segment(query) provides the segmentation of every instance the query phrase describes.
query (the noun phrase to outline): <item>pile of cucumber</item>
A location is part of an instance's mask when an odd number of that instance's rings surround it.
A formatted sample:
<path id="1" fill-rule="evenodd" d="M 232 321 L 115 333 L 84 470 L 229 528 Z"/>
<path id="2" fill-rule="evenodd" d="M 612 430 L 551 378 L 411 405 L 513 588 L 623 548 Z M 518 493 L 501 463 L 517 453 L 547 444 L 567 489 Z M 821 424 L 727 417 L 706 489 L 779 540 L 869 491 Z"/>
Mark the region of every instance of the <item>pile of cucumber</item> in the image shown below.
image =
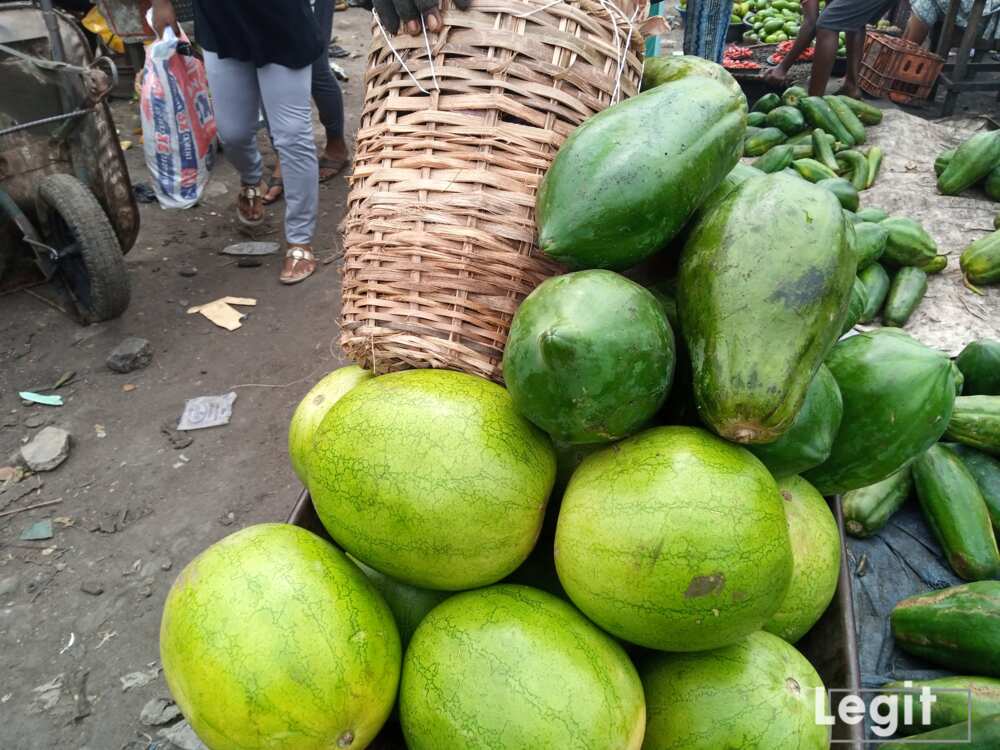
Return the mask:
<path id="1" fill-rule="evenodd" d="M 734 4 L 730 23 L 744 22 L 749 28 L 743 35 L 743 42 L 773 44 L 797 38 L 802 20 L 801 5 L 795 0 L 747 0 Z M 846 37 L 842 31 L 839 35 L 837 57 L 846 57 Z M 826 3 L 821 0 L 819 5 L 821 10 L 825 7 Z"/>

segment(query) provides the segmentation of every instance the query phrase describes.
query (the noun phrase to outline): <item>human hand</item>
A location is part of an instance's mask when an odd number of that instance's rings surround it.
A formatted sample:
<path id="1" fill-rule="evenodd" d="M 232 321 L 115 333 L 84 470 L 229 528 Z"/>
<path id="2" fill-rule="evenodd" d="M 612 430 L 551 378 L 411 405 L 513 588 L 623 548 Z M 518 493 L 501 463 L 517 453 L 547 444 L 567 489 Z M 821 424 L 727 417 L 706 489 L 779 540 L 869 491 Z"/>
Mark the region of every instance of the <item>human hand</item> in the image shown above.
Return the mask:
<path id="1" fill-rule="evenodd" d="M 166 28 L 171 27 L 179 37 L 181 32 L 171 0 L 153 0 L 152 5 L 152 27 L 158 37 L 162 37 Z"/>
<path id="2" fill-rule="evenodd" d="M 766 70 L 763 75 L 763 82 L 777 89 L 785 86 L 787 76 L 787 72 L 779 66 L 775 66 Z"/>
<path id="3" fill-rule="evenodd" d="M 373 0 L 374 9 L 388 33 L 395 34 L 400 30 L 401 23 L 407 33 L 416 36 L 421 33 L 420 17 L 423 16 L 425 26 L 429 32 L 438 32 L 442 27 L 443 23 L 439 9 L 439 0 Z M 452 0 L 454 6 L 463 11 L 469 8 L 471 0 Z"/>

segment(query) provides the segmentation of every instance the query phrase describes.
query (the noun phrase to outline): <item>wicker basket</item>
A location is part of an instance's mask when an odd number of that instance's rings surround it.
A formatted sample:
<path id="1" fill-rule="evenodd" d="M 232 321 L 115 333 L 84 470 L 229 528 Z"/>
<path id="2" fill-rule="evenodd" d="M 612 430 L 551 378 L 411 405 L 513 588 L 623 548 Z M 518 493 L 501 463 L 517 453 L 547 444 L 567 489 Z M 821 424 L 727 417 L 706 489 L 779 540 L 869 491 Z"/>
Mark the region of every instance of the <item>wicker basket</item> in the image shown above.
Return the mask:
<path id="1" fill-rule="evenodd" d="M 641 77 L 643 41 L 638 28 L 646 9 L 585 0 L 473 0 L 470 11 L 457 11 L 444 1 L 445 30 L 429 38 L 433 67 L 429 63 L 424 38 L 400 35 L 391 40 L 413 76 L 403 69 L 378 27 L 374 28 L 365 83 L 366 90 L 344 230 L 345 236 L 341 343 L 350 358 L 377 372 L 426 367 L 459 370 L 501 381 L 500 364 L 511 318 L 520 301 L 542 281 L 562 269 L 541 255 L 535 245 L 534 205 L 537 186 L 561 143 L 578 124 L 616 99 L 636 94 Z"/>

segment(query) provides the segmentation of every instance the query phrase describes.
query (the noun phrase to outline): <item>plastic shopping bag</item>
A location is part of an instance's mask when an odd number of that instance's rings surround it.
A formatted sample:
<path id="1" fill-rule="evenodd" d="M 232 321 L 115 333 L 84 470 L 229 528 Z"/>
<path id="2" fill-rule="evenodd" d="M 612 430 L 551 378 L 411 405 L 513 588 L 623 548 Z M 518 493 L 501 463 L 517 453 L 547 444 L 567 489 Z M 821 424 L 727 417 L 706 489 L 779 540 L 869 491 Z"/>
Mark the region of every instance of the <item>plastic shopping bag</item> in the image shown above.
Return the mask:
<path id="1" fill-rule="evenodd" d="M 162 36 L 147 46 L 140 101 L 145 160 L 159 204 L 165 208 L 189 208 L 197 203 L 208 181 L 215 154 L 217 130 L 203 63 L 192 55 L 178 54 L 177 47 L 187 38 L 178 38 L 172 29 L 167 28 Z"/>

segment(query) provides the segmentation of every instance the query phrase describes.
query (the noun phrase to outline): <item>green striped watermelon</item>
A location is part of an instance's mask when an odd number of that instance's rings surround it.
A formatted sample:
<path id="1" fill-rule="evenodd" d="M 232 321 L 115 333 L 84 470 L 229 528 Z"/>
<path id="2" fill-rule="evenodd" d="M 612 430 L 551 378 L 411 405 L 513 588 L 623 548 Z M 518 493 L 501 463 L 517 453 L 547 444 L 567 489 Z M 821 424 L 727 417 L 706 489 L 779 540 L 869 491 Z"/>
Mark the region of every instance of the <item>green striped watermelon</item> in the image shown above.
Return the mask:
<path id="1" fill-rule="evenodd" d="M 556 471 L 552 444 L 542 432 L 517 413 L 507 392 L 495 383 L 466 374 L 441 370 L 413 370 L 384 375 L 364 382 L 342 397 L 330 410 L 316 434 L 307 463 L 308 485 L 317 511 L 330 536 L 356 558 L 399 581 L 426 588 L 460 590 L 494 583 L 513 571 L 528 556 L 538 536 Z"/>
<path id="2" fill-rule="evenodd" d="M 289 426 L 288 448 L 291 464 L 300 481 L 306 483 L 305 465 L 306 457 L 311 449 L 311 443 L 316 430 L 331 407 L 346 393 L 360 383 L 373 377 L 372 373 L 356 365 L 351 365 L 339 368 L 328 374 L 312 387 L 301 401 L 294 412 Z"/>
<path id="3" fill-rule="evenodd" d="M 200 738 L 213 750 L 310 750 L 314 748 L 363 749 L 375 737 L 392 709 L 400 674 L 401 652 L 399 636 L 388 606 L 358 568 L 334 547 L 308 531 L 286 524 L 261 524 L 241 530 L 206 549 L 183 570 L 168 593 L 161 624 L 160 651 L 166 681 L 177 704 Z"/>
<path id="4" fill-rule="evenodd" d="M 451 595 L 449 592 L 420 588 L 403 583 L 383 574 L 360 561 L 352 558 L 353 562 L 358 566 L 383 597 L 390 608 L 398 628 L 404 651 L 418 625 L 432 609 Z"/>
<path id="5" fill-rule="evenodd" d="M 640 750 L 645 724 L 644 696 L 637 672 L 622 648 L 563 600 L 530 587 L 505 584 L 455 595 L 433 610 L 419 626 L 406 653 L 399 699 L 400 719 L 409 750 L 450 750 L 460 748 L 509 750 Z"/>
<path id="6" fill-rule="evenodd" d="M 572 601 L 597 624 L 615 636 L 646 647 L 670 651 L 695 651 L 729 645 L 762 626 L 778 610 L 792 575 L 792 555 L 785 515 L 775 482 L 762 463 L 748 451 L 698 428 L 662 427 L 645 431 L 586 458 L 572 477 L 562 500 L 556 535 L 555 556 L 559 576 Z"/>
<path id="7" fill-rule="evenodd" d="M 824 691 L 821 707 L 826 701 L 823 683 L 813 667 L 795 648 L 776 636 L 759 630 L 736 644 L 721 649 L 691 654 L 655 654 L 642 664 L 641 674 L 647 702 L 648 718 L 644 750 L 826 750 L 830 747 L 829 728 L 818 723 L 815 710 L 817 689 Z"/>

